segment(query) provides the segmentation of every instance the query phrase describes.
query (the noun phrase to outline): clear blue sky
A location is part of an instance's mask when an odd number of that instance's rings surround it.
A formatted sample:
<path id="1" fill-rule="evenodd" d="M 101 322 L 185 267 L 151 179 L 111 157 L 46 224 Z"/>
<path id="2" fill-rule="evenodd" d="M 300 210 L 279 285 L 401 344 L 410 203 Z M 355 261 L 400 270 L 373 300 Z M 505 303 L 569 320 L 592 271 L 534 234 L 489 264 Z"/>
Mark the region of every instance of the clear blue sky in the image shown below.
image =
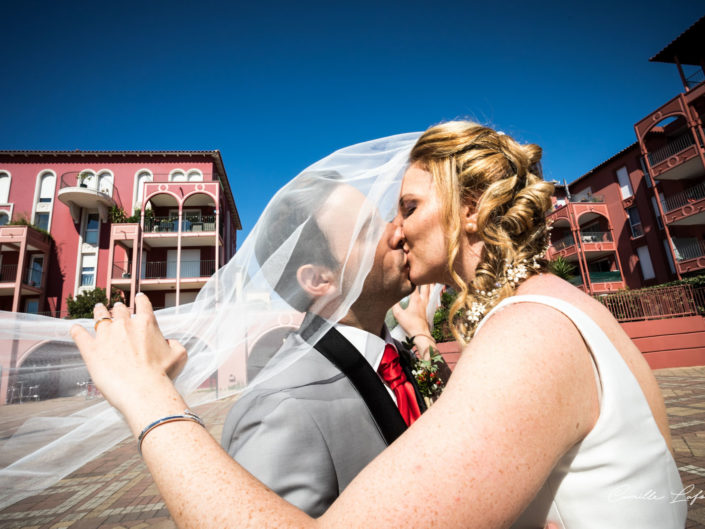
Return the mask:
<path id="1" fill-rule="evenodd" d="M 675 66 L 647 61 L 705 13 L 705 3 L 699 0 L 560 2 L 389 2 L 213 2 L 209 1 L 39 2 L 5 2 L 2 11 L 0 149 L 219 149 L 222 153 L 246 234 L 275 190 L 309 164 L 339 147 L 390 134 L 419 130 L 443 120 L 466 116 L 492 125 L 522 140 L 543 146 L 545 177 L 571 181 L 634 141 L 633 124 L 682 89 Z"/>

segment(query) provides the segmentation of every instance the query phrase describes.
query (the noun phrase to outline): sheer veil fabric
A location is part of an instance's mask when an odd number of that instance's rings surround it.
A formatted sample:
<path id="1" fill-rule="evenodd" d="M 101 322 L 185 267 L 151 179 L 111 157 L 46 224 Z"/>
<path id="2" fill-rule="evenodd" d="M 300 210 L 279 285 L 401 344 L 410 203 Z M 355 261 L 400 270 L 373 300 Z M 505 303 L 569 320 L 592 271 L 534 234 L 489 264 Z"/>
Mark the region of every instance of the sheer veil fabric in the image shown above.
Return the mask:
<path id="1" fill-rule="evenodd" d="M 234 258 L 211 277 L 193 303 L 155 312 L 164 336 L 180 340 L 187 348 L 190 359 L 175 384 L 192 406 L 236 393 L 266 382 L 268 378 L 286 369 L 311 347 L 304 343 L 301 349 L 277 353 L 275 362 L 268 362 L 281 347 L 286 334 L 296 329 L 304 316 L 288 296 L 293 255 L 318 255 L 321 251 L 321 240 L 311 236 L 311 228 L 321 228 L 337 264 L 335 294 L 321 302 L 328 322 L 308 341 L 312 344 L 340 319 L 355 301 L 373 261 L 376 246 L 386 223 L 395 215 L 401 179 L 408 162 L 408 154 L 421 133 L 408 133 L 362 143 L 338 150 L 300 173 L 274 196 Z M 92 390 L 88 374 L 68 331 L 76 322 L 92 330 L 94 320 L 63 320 L 21 313 L 0 312 L 0 389 L 6 397 L 0 407 L 0 509 L 42 491 L 129 436 L 129 432 L 119 413 Z"/>

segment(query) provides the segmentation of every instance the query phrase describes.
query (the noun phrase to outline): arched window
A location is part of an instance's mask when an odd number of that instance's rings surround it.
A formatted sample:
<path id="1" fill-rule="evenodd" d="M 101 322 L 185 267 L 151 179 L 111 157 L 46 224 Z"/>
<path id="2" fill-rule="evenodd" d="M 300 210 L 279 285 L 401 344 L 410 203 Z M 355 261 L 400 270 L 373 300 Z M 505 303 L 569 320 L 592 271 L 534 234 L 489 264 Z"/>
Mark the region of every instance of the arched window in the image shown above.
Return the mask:
<path id="1" fill-rule="evenodd" d="M 203 180 L 203 176 L 200 170 L 195 169 L 188 172 L 188 181 L 191 182 L 202 182 Z"/>
<path id="2" fill-rule="evenodd" d="M 153 181 L 152 173 L 147 170 L 141 170 L 136 174 L 135 193 L 135 199 L 133 209 L 140 208 L 142 207 L 142 203 L 144 196 L 144 183 Z"/>
<path id="3" fill-rule="evenodd" d="M 40 183 L 39 202 L 42 203 L 52 202 L 53 201 L 55 186 L 55 176 L 51 173 L 46 173 L 41 176 Z"/>
<path id="4" fill-rule="evenodd" d="M 49 231 L 51 223 L 51 218 L 53 207 L 53 200 L 55 192 L 56 182 L 56 176 L 53 171 L 42 171 L 38 176 L 37 185 L 36 199 L 33 210 L 33 215 L 32 220 L 33 224 L 45 230 Z"/>
<path id="5" fill-rule="evenodd" d="M 187 178 L 185 173 L 181 170 L 174 170 L 170 175 L 170 181 L 175 182 L 183 182 L 187 181 Z"/>
<path id="6" fill-rule="evenodd" d="M 78 182 L 79 186 L 83 187 L 87 187 L 92 189 L 96 189 L 97 184 L 97 180 L 95 174 L 92 170 L 84 170 L 79 173 L 78 178 Z"/>
<path id="7" fill-rule="evenodd" d="M 113 188 L 113 175 L 108 171 L 102 171 L 98 176 L 98 186 L 97 188 L 99 192 L 112 196 Z"/>
<path id="8" fill-rule="evenodd" d="M 10 174 L 4 171 L 0 171 L 0 204 L 5 204 L 9 203 L 9 195 L 10 185 L 11 179 Z"/>
<path id="9" fill-rule="evenodd" d="M 6 225 L 10 222 L 10 218 L 8 213 L 4 211 L 0 211 L 0 226 L 2 226 Z"/>

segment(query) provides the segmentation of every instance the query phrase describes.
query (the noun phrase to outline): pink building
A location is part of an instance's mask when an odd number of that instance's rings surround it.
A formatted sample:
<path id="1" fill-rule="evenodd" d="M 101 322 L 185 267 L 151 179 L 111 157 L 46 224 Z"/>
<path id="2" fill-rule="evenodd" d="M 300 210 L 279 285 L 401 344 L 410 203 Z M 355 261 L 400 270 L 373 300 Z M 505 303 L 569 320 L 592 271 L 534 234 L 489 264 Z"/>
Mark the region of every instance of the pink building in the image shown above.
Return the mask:
<path id="1" fill-rule="evenodd" d="M 649 60 L 676 64 L 684 90 L 634 125 L 637 141 L 576 180 L 566 188 L 557 189 L 555 208 L 550 217 L 554 222 L 550 257 L 562 256 L 576 266 L 575 284 L 591 293 L 605 293 L 627 287 L 632 289 L 705 273 L 705 134 L 702 129 L 705 110 L 705 16 Z"/>
<path id="2" fill-rule="evenodd" d="M 191 301 L 209 277 L 235 253 L 240 220 L 219 151 L 1 151 L 0 156 L 0 309 L 66 316 L 66 298 L 97 287 L 121 289 L 128 305 L 132 307 L 135 294 L 140 291 L 147 293 L 155 307 L 173 306 Z M 117 219 L 116 211 L 131 215 L 139 213 L 134 219 Z M 28 225 L 13 224 L 24 219 Z"/>

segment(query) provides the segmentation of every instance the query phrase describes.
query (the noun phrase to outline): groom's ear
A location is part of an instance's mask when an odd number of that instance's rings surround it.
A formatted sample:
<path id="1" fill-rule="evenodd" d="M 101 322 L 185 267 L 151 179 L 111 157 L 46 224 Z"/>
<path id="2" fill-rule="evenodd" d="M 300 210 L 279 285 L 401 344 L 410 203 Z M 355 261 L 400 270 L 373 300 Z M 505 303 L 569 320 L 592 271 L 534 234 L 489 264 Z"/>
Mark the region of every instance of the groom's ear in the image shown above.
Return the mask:
<path id="1" fill-rule="evenodd" d="M 312 298 L 317 299 L 322 297 L 330 293 L 331 289 L 335 288 L 335 278 L 333 272 L 327 267 L 319 265 L 308 264 L 300 267 L 297 271 L 297 280 L 302 289 Z"/>

